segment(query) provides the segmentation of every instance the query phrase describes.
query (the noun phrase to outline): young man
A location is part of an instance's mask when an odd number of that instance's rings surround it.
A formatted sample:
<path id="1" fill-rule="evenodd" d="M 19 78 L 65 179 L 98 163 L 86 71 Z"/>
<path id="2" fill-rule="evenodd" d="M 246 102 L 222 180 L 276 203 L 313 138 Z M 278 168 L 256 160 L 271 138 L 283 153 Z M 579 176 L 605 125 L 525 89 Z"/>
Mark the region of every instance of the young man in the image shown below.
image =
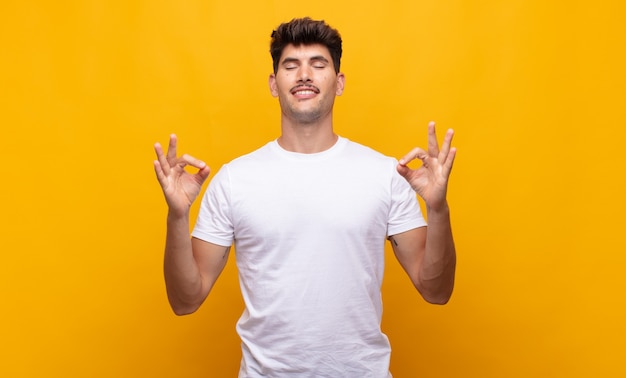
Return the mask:
<path id="1" fill-rule="evenodd" d="M 341 39 L 338 32 L 323 22 L 304 18 L 281 24 L 272 35 L 271 52 L 274 62 L 274 72 L 269 79 L 270 94 L 278 98 L 281 110 L 281 134 L 278 139 L 225 165 L 213 178 L 202 200 L 200 213 L 190 239 L 189 234 L 189 210 L 210 172 L 205 163 L 188 155 L 176 156 L 176 136 L 171 136 L 167 153 L 156 143 L 155 171 L 168 205 L 167 232 L 164 267 L 168 298 L 175 313 L 180 315 L 195 312 L 204 301 L 226 263 L 230 248 L 234 242 L 245 311 L 236 325 L 242 341 L 242 359 L 239 377 L 366 377 L 383 378 L 389 376 L 390 344 L 380 328 L 382 308 L 380 291 L 384 267 L 384 243 L 389 238 L 396 256 L 417 289 L 428 302 L 442 304 L 447 302 L 453 290 L 456 258 L 446 197 L 447 185 L 455 154 L 451 147 L 452 131 L 448 130 L 440 150 L 431 122 L 427 152 L 417 147 L 398 161 L 334 134 L 332 120 L 333 100 L 344 91 L 345 77 L 340 71 Z M 429 223 L 428 228 L 420 211 L 415 192 L 425 200 Z M 422 166 L 414 171 L 406 165 L 414 159 L 422 160 Z M 198 168 L 196 175 L 184 172 L 187 165 Z"/>

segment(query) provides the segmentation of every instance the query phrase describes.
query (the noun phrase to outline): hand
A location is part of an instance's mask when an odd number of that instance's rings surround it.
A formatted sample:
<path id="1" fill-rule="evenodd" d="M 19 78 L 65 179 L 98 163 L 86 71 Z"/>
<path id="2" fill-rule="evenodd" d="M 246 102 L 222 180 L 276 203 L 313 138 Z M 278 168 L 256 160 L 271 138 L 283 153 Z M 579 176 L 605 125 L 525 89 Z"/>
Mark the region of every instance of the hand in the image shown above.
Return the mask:
<path id="1" fill-rule="evenodd" d="M 188 211 L 191 205 L 199 194 L 203 183 L 208 177 L 210 173 L 209 167 L 203 162 L 186 154 L 179 157 L 176 156 L 176 152 L 177 138 L 173 133 L 170 138 L 167 154 L 165 156 L 161 144 L 157 143 L 154 146 L 157 158 L 154 162 L 154 167 L 156 175 L 164 194 L 170 210 L 178 214 L 183 214 Z M 198 168 L 198 172 L 195 174 L 188 173 L 185 169 L 187 165 Z"/>
<path id="2" fill-rule="evenodd" d="M 448 180 L 450 175 L 456 153 L 456 148 L 450 148 L 454 132 L 450 128 L 446 134 L 440 150 L 437 140 L 434 122 L 430 122 L 428 126 L 428 152 L 418 147 L 412 150 L 400 160 L 396 170 L 408 181 L 411 186 L 424 200 L 428 208 L 436 211 L 445 209 L 447 205 L 446 198 Z M 406 165 L 414 159 L 418 159 L 422 161 L 422 166 L 414 170 Z"/>

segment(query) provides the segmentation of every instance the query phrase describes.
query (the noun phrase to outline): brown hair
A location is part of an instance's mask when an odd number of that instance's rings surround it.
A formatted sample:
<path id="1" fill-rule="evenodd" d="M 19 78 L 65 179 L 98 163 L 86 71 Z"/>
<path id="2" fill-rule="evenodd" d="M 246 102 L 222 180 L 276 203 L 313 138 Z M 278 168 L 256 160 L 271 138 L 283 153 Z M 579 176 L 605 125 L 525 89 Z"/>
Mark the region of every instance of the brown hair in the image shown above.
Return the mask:
<path id="1" fill-rule="evenodd" d="M 270 53 L 272 57 L 274 73 L 277 72 L 279 61 L 285 47 L 290 44 L 294 46 L 316 44 L 321 44 L 327 47 L 331 56 L 336 74 L 339 73 L 342 50 L 342 40 L 338 31 L 332 28 L 322 20 L 316 21 L 308 17 L 296 18 L 289 22 L 280 24 L 277 29 L 272 32 L 270 46 Z"/>

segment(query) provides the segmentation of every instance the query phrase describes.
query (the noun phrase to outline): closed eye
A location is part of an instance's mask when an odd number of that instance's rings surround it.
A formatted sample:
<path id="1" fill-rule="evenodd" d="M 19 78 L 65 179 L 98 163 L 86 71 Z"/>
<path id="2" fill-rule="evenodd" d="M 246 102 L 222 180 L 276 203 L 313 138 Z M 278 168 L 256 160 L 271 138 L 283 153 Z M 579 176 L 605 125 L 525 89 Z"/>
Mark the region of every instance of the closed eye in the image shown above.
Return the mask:
<path id="1" fill-rule="evenodd" d="M 291 70 L 295 69 L 299 66 L 299 62 L 297 59 L 291 58 L 286 58 L 282 63 L 283 68 L 287 70 Z"/>
<path id="2" fill-rule="evenodd" d="M 327 59 L 322 56 L 316 56 L 311 59 L 311 63 L 312 67 L 317 68 L 325 68 L 327 67 L 329 63 Z"/>

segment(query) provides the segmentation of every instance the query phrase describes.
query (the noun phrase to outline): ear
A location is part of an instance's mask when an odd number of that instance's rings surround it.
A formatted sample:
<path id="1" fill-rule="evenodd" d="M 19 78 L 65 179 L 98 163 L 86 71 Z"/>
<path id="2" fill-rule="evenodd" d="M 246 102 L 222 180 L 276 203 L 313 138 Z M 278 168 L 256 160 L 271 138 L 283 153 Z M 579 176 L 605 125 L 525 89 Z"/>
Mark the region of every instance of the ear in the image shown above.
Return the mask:
<path id="1" fill-rule="evenodd" d="M 345 75 L 341 72 L 337 74 L 337 82 L 336 95 L 339 96 L 343 93 L 345 86 Z"/>
<path id="2" fill-rule="evenodd" d="M 268 79 L 269 84 L 269 88 L 271 93 L 273 97 L 278 97 L 278 89 L 276 84 L 276 80 L 275 73 L 274 75 L 273 73 L 269 75 L 269 81 Z"/>

